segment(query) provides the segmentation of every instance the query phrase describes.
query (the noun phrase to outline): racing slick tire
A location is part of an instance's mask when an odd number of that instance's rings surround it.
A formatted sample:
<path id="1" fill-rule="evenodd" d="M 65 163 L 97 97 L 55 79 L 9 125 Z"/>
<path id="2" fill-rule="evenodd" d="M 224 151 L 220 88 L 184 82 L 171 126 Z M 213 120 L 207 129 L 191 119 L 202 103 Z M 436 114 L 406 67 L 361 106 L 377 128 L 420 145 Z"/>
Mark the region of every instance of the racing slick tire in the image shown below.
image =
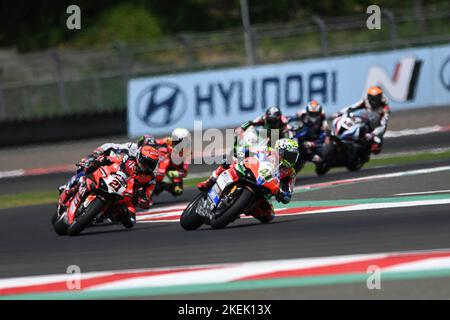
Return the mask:
<path id="1" fill-rule="evenodd" d="M 196 208 L 197 204 L 202 197 L 203 197 L 203 193 L 200 193 L 200 194 L 196 196 L 192 202 L 188 205 L 182 213 L 180 217 L 180 224 L 184 230 L 195 230 L 199 228 L 204 222 L 202 217 L 197 214 L 194 209 Z"/>
<path id="2" fill-rule="evenodd" d="M 323 146 L 322 151 L 322 161 L 316 165 L 315 171 L 318 176 L 320 176 L 324 175 L 329 171 L 331 167 L 330 167 L 329 163 L 333 156 L 334 155 L 335 147 L 333 144 L 327 144 Z"/>
<path id="3" fill-rule="evenodd" d="M 73 236 L 80 234 L 93 220 L 102 208 L 104 205 L 104 201 L 97 197 L 88 205 L 83 214 L 79 217 L 69 226 L 67 231 L 68 235 Z"/>
<path id="4" fill-rule="evenodd" d="M 244 212 L 245 209 L 249 204 L 253 196 L 252 192 L 246 188 L 243 188 L 241 192 L 233 202 L 224 212 L 219 215 L 215 215 L 211 220 L 211 227 L 214 229 L 218 229 L 223 228 L 231 222 L 235 220 L 240 214 Z"/>
<path id="5" fill-rule="evenodd" d="M 364 162 L 359 160 L 354 163 L 349 164 L 346 166 L 347 170 L 353 172 L 358 171 L 363 167 L 364 163 Z"/>
<path id="6" fill-rule="evenodd" d="M 55 231 L 58 235 L 67 235 L 67 230 L 68 228 L 63 215 L 58 219 L 58 215 L 56 211 L 55 213 L 52 217 L 52 224 Z"/>

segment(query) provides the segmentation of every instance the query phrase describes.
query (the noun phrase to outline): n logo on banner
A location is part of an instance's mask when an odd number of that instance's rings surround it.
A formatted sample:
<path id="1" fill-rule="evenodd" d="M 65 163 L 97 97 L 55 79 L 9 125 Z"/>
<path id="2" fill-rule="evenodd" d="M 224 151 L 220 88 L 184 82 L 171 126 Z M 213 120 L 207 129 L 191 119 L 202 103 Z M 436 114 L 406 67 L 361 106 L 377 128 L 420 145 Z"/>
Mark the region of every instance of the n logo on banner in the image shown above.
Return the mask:
<path id="1" fill-rule="evenodd" d="M 377 65 L 371 67 L 368 72 L 366 83 L 363 93 L 363 97 L 370 86 L 377 85 L 381 86 L 391 99 L 397 102 L 406 102 L 414 99 L 422 61 L 417 59 L 414 57 L 407 57 L 400 60 L 396 65 L 392 78 L 389 77 L 384 69 Z"/>

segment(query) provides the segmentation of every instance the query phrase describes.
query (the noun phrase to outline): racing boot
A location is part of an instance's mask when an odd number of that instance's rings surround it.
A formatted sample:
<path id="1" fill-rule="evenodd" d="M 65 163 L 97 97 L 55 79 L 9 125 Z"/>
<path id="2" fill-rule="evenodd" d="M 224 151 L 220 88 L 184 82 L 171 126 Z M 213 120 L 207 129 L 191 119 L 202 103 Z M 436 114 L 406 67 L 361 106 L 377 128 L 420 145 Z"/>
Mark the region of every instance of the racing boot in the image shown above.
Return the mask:
<path id="1" fill-rule="evenodd" d="M 133 227 L 135 225 L 136 221 L 136 217 L 135 212 L 129 211 L 131 210 L 126 210 L 126 212 L 124 212 L 123 216 L 120 222 L 121 222 L 124 227 L 128 229 Z"/>
<path id="2" fill-rule="evenodd" d="M 216 181 L 216 178 L 212 176 L 211 176 L 206 180 L 197 184 L 197 188 L 202 191 L 207 191 L 213 186 Z"/>
<path id="3" fill-rule="evenodd" d="M 173 184 L 175 185 L 172 185 L 171 191 L 172 195 L 177 196 L 181 195 L 183 193 L 183 189 L 181 185 L 177 184 Z"/>
<path id="4" fill-rule="evenodd" d="M 202 191 L 207 191 L 213 186 L 217 179 L 219 175 L 227 169 L 229 168 L 229 165 L 225 163 L 224 163 L 218 167 L 211 175 L 208 179 L 204 181 L 197 184 L 197 188 Z"/>
<path id="5" fill-rule="evenodd" d="M 59 194 L 60 194 L 68 187 L 66 186 L 68 185 L 64 184 L 60 186 L 59 185 L 58 190 Z"/>

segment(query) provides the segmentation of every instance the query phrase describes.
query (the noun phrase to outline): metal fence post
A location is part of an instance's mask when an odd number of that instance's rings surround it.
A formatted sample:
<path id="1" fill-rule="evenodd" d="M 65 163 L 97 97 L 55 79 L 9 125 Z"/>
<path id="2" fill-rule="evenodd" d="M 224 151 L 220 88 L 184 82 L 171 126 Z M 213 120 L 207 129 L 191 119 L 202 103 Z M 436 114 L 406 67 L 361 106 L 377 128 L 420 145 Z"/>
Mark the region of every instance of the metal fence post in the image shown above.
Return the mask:
<path id="1" fill-rule="evenodd" d="M 1 68 L 0 71 L 0 119 L 5 120 L 6 118 L 6 107 L 4 97 L 2 81 L 3 70 Z"/>
<path id="2" fill-rule="evenodd" d="M 328 56 L 329 52 L 328 42 L 327 37 L 327 30 L 326 25 L 322 18 L 318 16 L 313 16 L 312 19 L 319 29 L 320 33 L 321 52 L 322 56 Z"/>
<path id="3" fill-rule="evenodd" d="M 425 15 L 424 16 L 423 0 L 415 0 L 413 1 L 414 15 L 415 15 L 420 27 L 422 32 L 426 32 L 428 28 L 427 21 Z"/>
<path id="4" fill-rule="evenodd" d="M 69 109 L 67 101 L 65 92 L 64 79 L 63 67 L 61 61 L 60 56 L 57 50 L 55 49 L 51 49 L 50 52 L 50 56 L 52 57 L 55 64 L 56 71 L 57 75 L 57 81 L 59 97 L 60 103 L 64 112 L 64 113 L 68 113 Z"/>
<path id="5" fill-rule="evenodd" d="M 191 44 L 190 37 L 186 34 L 180 34 L 176 37 L 183 47 L 184 47 L 186 55 L 186 67 L 188 70 L 192 70 L 194 66 L 194 52 Z"/>
<path id="6" fill-rule="evenodd" d="M 127 90 L 128 81 L 130 76 L 130 66 L 129 59 L 125 45 L 119 42 L 114 45 L 114 47 L 117 51 L 119 60 L 120 70 L 122 77 L 125 89 L 126 92 Z"/>
<path id="7" fill-rule="evenodd" d="M 250 22 L 247 0 L 240 0 L 241 8 L 241 13 L 242 21 L 244 29 L 244 35 L 246 52 L 247 64 L 250 65 L 254 65 L 256 62 L 256 54 L 254 46 L 253 38 L 253 34 Z"/>
<path id="8" fill-rule="evenodd" d="M 381 12 L 381 14 L 385 16 L 389 21 L 390 44 L 391 48 L 391 49 L 395 49 L 397 46 L 397 38 L 396 25 L 395 16 L 393 12 L 388 9 L 382 9 Z"/>
<path id="9" fill-rule="evenodd" d="M 101 84 L 99 78 L 100 77 L 93 77 L 93 82 L 95 93 L 96 99 L 97 111 L 101 111 L 104 110 L 104 106 L 103 95 Z"/>

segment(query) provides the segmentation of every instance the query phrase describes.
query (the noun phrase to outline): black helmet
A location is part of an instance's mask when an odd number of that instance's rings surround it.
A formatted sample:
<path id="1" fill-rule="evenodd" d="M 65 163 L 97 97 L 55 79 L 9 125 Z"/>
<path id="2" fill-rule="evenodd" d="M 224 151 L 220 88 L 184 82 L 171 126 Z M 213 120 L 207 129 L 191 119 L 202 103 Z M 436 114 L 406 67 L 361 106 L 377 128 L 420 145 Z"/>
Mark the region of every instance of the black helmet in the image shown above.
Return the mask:
<path id="1" fill-rule="evenodd" d="M 271 129 L 279 129 L 282 123 L 282 114 L 279 108 L 277 107 L 271 107 L 266 110 L 264 118 L 264 121 L 266 128 Z"/>
<path id="2" fill-rule="evenodd" d="M 156 141 L 154 137 L 151 135 L 147 134 L 142 136 L 137 140 L 138 147 L 142 147 L 147 145 L 154 146 L 156 145 Z"/>

